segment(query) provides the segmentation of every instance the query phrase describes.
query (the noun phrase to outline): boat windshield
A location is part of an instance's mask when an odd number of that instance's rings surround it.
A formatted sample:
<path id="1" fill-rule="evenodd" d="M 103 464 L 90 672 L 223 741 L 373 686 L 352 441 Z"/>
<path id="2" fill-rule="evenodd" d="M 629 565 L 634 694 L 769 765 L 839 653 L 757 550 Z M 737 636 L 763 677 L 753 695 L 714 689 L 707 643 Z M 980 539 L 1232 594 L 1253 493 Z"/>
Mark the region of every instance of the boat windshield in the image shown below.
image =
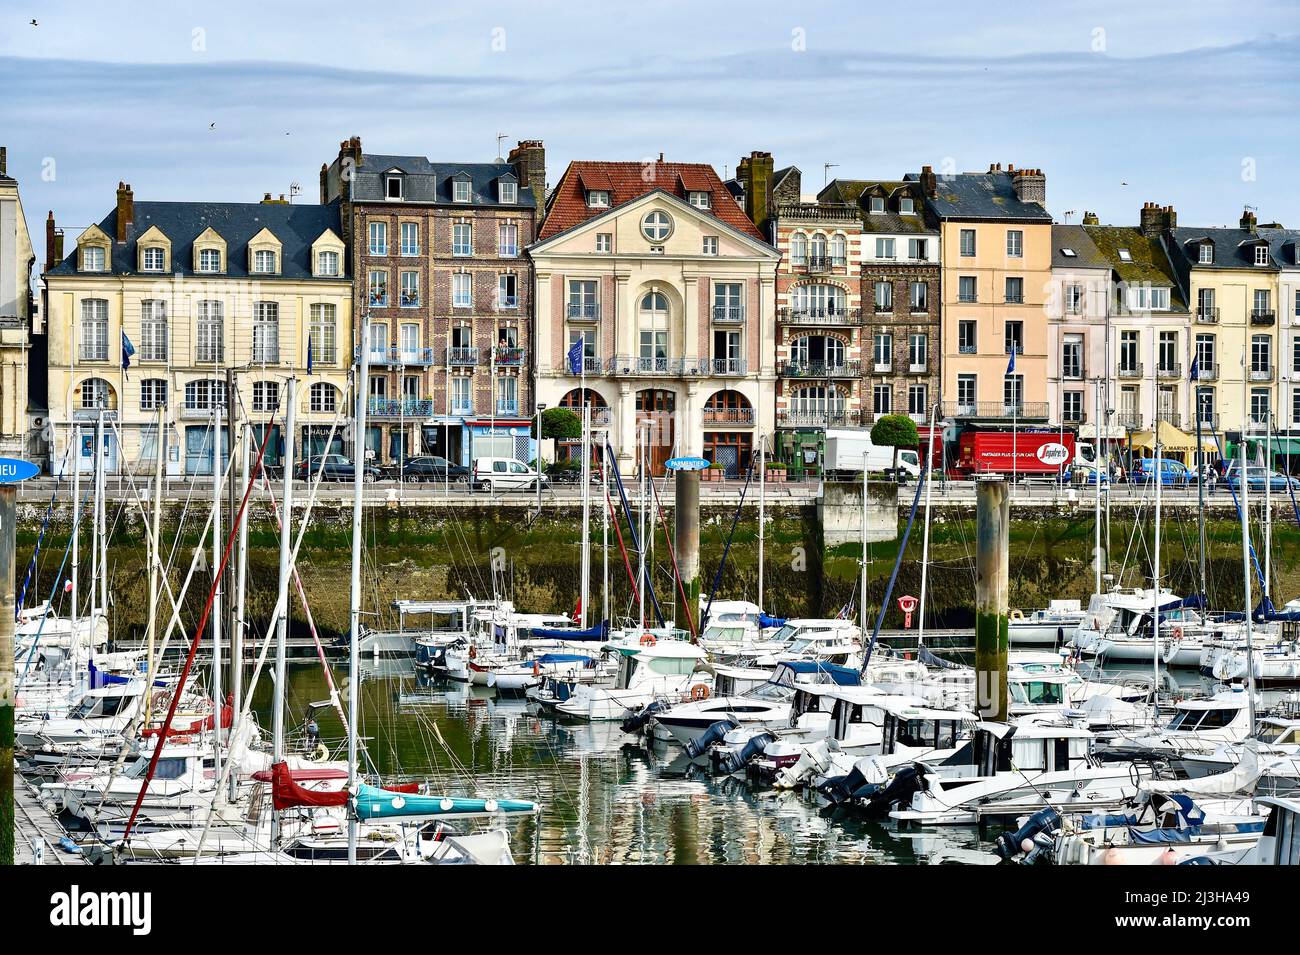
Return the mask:
<path id="1" fill-rule="evenodd" d="M 1065 689 L 1063 684 L 1058 682 L 1038 681 L 1024 681 L 1010 684 L 1012 695 L 1016 701 L 1034 705 L 1062 705 L 1065 701 Z"/>
<path id="2" fill-rule="evenodd" d="M 117 715 L 126 704 L 130 698 L 125 696 L 110 696 L 94 697 L 84 697 L 69 713 L 68 717 L 72 719 L 83 719 L 95 717 L 109 717 Z"/>
<path id="3" fill-rule="evenodd" d="M 763 700 L 780 701 L 788 700 L 793 694 L 793 688 L 768 681 L 756 687 L 744 696 L 751 698 Z"/>
<path id="4" fill-rule="evenodd" d="M 1285 727 L 1281 727 L 1265 723 L 1260 725 L 1256 731 L 1251 736 L 1254 740 L 1265 743 L 1275 743 L 1285 731 Z"/>
<path id="5" fill-rule="evenodd" d="M 724 641 L 738 641 L 743 640 L 746 632 L 745 628 L 741 627 L 730 627 L 708 626 L 703 635 L 705 639 Z"/>
<path id="6" fill-rule="evenodd" d="M 1232 722 L 1238 710 L 1232 709 L 1212 709 L 1206 710 L 1186 709 L 1178 712 L 1166 729 L 1184 731 L 1212 729 L 1226 727 Z"/>

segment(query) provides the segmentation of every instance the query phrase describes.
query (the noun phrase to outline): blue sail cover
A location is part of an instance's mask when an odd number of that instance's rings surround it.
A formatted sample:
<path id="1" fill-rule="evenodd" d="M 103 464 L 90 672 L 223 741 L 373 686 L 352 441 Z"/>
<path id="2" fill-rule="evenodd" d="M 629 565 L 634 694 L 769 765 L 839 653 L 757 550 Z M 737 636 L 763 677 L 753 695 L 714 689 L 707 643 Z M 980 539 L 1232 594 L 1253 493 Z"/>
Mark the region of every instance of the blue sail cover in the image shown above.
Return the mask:
<path id="1" fill-rule="evenodd" d="M 586 629 L 572 629 L 530 628 L 528 632 L 530 637 L 534 639 L 543 639 L 588 642 L 604 642 L 608 640 L 609 626 L 608 621 L 603 621 L 596 626 Z"/>
<path id="2" fill-rule="evenodd" d="M 586 667 L 590 667 L 594 666 L 596 661 L 591 657 L 578 654 L 556 654 L 545 654 L 535 658 L 535 662 L 541 665 L 552 664 L 575 663 L 579 663 Z"/>
<path id="3" fill-rule="evenodd" d="M 773 681 L 784 683 L 780 678 L 780 668 L 786 668 L 795 675 L 816 674 L 821 678 L 815 682 L 831 682 L 843 686 L 855 686 L 860 684 L 860 675 L 858 669 L 806 660 L 786 661 L 779 664 L 777 672 L 773 677 Z"/>
<path id="4" fill-rule="evenodd" d="M 364 784 L 360 784 L 351 802 L 358 819 L 410 817 L 443 818 L 505 814 L 512 815 L 534 813 L 538 808 L 537 804 L 531 801 L 486 799 L 443 796 L 431 796 L 393 792 Z"/>
<path id="5" fill-rule="evenodd" d="M 787 623 L 786 618 L 771 616 L 764 613 L 760 612 L 758 618 L 758 623 L 760 628 L 781 627 Z"/>

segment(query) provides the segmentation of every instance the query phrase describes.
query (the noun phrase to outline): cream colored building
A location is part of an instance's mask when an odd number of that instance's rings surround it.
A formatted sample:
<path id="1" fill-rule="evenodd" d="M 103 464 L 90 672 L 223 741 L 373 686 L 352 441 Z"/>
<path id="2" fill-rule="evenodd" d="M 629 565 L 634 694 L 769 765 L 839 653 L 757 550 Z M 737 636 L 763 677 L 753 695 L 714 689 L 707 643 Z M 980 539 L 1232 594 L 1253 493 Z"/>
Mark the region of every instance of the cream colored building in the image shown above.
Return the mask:
<path id="1" fill-rule="evenodd" d="M 91 430 L 102 413 L 108 422 L 105 452 L 108 470 L 153 471 L 160 411 L 170 433 L 165 458 L 169 475 L 212 473 L 212 424 L 218 407 L 227 424 L 232 413 L 252 424 L 259 437 L 273 424 L 266 462 L 280 464 L 284 412 L 280 399 L 289 376 L 297 376 L 295 458 L 324 451 L 330 424 L 339 419 L 339 432 L 329 450 L 349 454 L 343 440 L 351 410 L 348 382 L 353 349 L 352 296 L 338 205 L 297 205 L 267 200 L 261 203 L 135 202 L 130 186 L 119 184 L 115 210 L 80 234 L 68 257 L 45 273 L 49 348 L 49 412 L 54 431 L 50 467 L 57 471 L 69 448 L 74 423 L 86 426 L 76 458 L 83 469 L 93 467 Z M 234 369 L 238 401 L 226 402 L 226 372 Z"/>
<path id="2" fill-rule="evenodd" d="M 0 456 L 24 457 L 26 452 L 28 396 L 28 362 L 31 326 L 33 315 L 30 280 L 34 259 L 34 252 L 27 227 L 17 181 L 7 174 L 7 150 L 0 146 Z"/>
<path id="3" fill-rule="evenodd" d="M 625 472 L 634 466 L 639 438 L 649 431 L 649 463 L 656 474 L 673 455 L 701 455 L 724 466 L 732 476 L 744 477 L 761 434 L 771 434 L 773 423 L 776 253 L 732 199 L 710 166 L 675 163 L 580 163 L 572 163 L 554 192 L 537 242 L 528 249 L 535 271 L 537 386 L 539 402 L 582 410 L 584 377 L 597 426 L 607 426 Z M 568 364 L 569 349 L 577 342 L 582 358 L 576 370 Z"/>

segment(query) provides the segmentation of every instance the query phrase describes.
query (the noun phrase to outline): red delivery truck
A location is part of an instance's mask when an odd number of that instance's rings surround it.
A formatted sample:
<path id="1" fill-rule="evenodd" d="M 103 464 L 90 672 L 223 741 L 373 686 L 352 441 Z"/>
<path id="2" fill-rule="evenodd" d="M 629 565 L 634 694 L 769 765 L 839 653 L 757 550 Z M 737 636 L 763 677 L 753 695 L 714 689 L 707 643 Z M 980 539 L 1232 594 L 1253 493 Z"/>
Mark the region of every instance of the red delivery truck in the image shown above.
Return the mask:
<path id="1" fill-rule="evenodd" d="M 960 435 L 957 460 L 953 469 L 956 477 L 966 478 L 989 473 L 1009 475 L 1047 476 L 1060 474 L 1073 461 L 1075 454 L 1075 435 L 1069 432 L 968 431 Z"/>

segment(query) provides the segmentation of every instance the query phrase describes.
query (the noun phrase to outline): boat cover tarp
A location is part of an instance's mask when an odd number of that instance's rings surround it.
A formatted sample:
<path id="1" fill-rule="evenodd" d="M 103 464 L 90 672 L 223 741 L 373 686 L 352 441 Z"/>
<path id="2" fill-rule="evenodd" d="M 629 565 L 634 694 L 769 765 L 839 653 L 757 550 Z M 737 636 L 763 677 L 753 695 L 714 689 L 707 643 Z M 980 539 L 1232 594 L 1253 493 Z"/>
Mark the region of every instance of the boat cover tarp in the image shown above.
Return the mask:
<path id="1" fill-rule="evenodd" d="M 180 727 L 173 725 L 168 731 L 167 735 L 169 739 L 175 736 L 193 734 L 213 729 L 215 724 L 215 714 L 209 714 L 208 716 L 192 723 L 187 727 Z M 222 728 L 229 728 L 233 721 L 233 696 L 228 696 L 226 704 L 221 707 Z M 160 735 L 163 727 L 147 727 L 140 733 L 144 737 L 150 737 Z"/>
<path id="2" fill-rule="evenodd" d="M 795 682 L 793 678 L 788 682 L 782 679 L 782 667 L 795 677 L 811 674 L 820 674 L 829 677 L 831 682 L 843 686 L 856 686 L 860 684 L 860 674 L 856 668 L 847 667 L 808 660 L 784 661 L 779 665 L 774 681 L 786 685 L 791 685 Z"/>
<path id="3" fill-rule="evenodd" d="M 129 683 L 138 678 L 105 672 L 98 669 L 92 657 L 88 664 L 89 684 L 91 690 L 113 685 L 121 685 Z M 156 688 L 168 688 L 167 682 L 156 678 L 152 686 Z"/>
<path id="4" fill-rule="evenodd" d="M 1253 787 L 1260 777 L 1262 770 L 1259 757 L 1258 744 L 1253 740 L 1249 740 L 1243 745 L 1238 763 L 1227 772 L 1198 778 L 1177 780 L 1147 780 L 1142 783 L 1142 789 L 1152 793 L 1161 793 L 1173 795 L 1188 793 L 1215 796 L 1233 794 Z"/>
<path id="5" fill-rule="evenodd" d="M 545 654 L 535 658 L 535 662 L 541 665 L 552 664 L 575 663 L 579 663 L 587 667 L 591 667 L 595 665 L 595 659 L 586 655 L 574 654 Z"/>
<path id="6" fill-rule="evenodd" d="M 451 816 L 534 813 L 537 808 L 536 802 L 504 799 L 498 800 L 460 797 L 411 795 L 396 793 L 361 783 L 352 802 L 354 810 L 360 819 L 407 817 L 447 817 Z"/>
<path id="7" fill-rule="evenodd" d="M 772 616 L 760 612 L 758 616 L 758 623 L 760 628 L 781 627 L 786 624 L 787 618 Z"/>
<path id="8" fill-rule="evenodd" d="M 325 807 L 345 806 L 348 801 L 348 794 L 345 790 L 325 791 L 309 790 L 299 785 L 293 778 L 294 774 L 283 761 L 275 764 L 272 769 L 272 790 L 273 806 L 277 811 L 302 806 Z"/>
<path id="9" fill-rule="evenodd" d="M 609 626 L 608 621 L 602 621 L 598 626 L 585 629 L 559 629 L 535 627 L 529 629 L 529 636 L 534 639 L 541 639 L 583 642 L 589 641 L 596 642 L 603 642 L 608 640 Z"/>
<path id="10" fill-rule="evenodd" d="M 934 653 L 926 646 L 920 645 L 917 649 L 917 656 L 918 660 L 928 666 L 949 670 L 965 670 L 970 668 L 964 665 L 940 657 Z"/>

